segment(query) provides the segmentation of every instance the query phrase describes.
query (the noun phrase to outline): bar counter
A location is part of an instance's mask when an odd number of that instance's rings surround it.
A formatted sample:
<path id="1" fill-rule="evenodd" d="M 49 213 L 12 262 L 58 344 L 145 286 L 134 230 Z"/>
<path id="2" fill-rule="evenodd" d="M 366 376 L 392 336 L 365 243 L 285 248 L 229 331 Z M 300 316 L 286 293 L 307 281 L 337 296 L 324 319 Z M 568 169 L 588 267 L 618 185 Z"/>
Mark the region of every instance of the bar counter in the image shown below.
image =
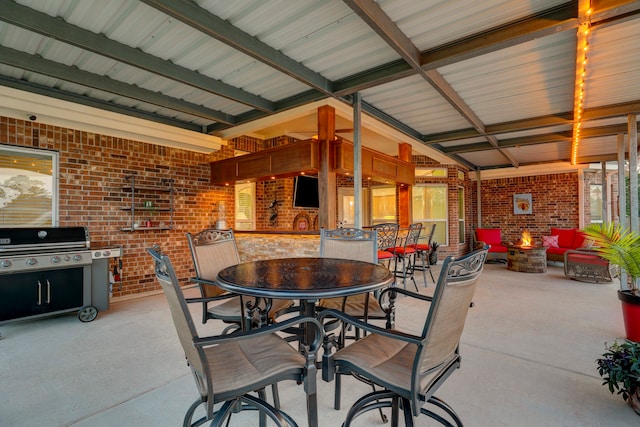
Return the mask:
<path id="1" fill-rule="evenodd" d="M 237 245 L 240 257 L 242 262 L 264 259 L 269 259 L 291 257 L 319 257 L 320 236 L 319 231 L 257 230 L 253 231 L 234 230 Z"/>

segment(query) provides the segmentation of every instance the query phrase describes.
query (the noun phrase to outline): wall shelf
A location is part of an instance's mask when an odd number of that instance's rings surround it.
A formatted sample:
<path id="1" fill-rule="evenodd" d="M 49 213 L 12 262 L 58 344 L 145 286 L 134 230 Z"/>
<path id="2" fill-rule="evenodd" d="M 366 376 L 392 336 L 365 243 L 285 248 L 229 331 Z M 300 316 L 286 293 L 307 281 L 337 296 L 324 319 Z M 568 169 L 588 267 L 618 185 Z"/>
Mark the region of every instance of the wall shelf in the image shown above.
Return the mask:
<path id="1" fill-rule="evenodd" d="M 130 212 L 130 225 L 121 229 L 121 231 L 150 231 L 173 230 L 173 224 L 174 205 L 173 194 L 173 179 L 162 179 L 159 186 L 137 185 L 136 181 L 137 175 L 128 175 L 126 178 L 129 183 L 121 188 L 124 193 L 130 193 L 130 203 L 126 206 L 121 207 L 120 210 L 126 211 Z M 146 225 L 148 221 L 151 221 L 151 226 Z"/>

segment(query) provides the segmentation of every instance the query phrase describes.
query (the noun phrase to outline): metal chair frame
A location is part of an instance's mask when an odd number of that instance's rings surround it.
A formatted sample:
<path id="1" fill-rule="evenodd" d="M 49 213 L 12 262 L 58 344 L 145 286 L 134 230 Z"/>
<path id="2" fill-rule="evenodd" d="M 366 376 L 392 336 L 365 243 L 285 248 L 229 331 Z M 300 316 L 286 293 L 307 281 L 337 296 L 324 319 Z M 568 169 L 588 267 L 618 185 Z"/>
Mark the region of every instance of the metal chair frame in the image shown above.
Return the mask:
<path id="1" fill-rule="evenodd" d="M 396 277 L 402 277 L 403 286 L 406 288 L 406 282 L 407 276 L 412 280 L 417 292 L 418 288 L 414 276 L 414 270 L 416 253 L 415 246 L 418 242 L 422 227 L 422 223 L 413 223 L 415 224 L 410 224 L 402 246 L 396 246 L 387 250 L 394 254 L 394 267 L 393 272 Z M 402 264 L 401 270 L 398 270 L 398 260 L 401 260 Z"/>
<path id="2" fill-rule="evenodd" d="M 372 392 L 362 397 L 349 409 L 343 427 L 349 427 L 354 419 L 365 412 L 386 407 L 391 407 L 391 427 L 398 427 L 400 409 L 402 409 L 406 426 L 413 426 L 413 418 L 423 414 L 446 426 L 463 426 L 461 421 L 451 406 L 433 395 L 439 388 L 460 365 L 459 343 L 464 327 L 468 310 L 473 305 L 472 301 L 478 279 L 483 271 L 489 247 L 485 247 L 459 258 L 447 257 L 444 262 L 432 297 L 395 287 L 382 291 L 381 299 L 387 299 L 392 306 L 397 293 L 430 303 L 422 331 L 419 335 L 398 330 L 385 329 L 364 322 L 336 310 L 327 310 L 318 316 L 321 322 L 333 317 L 369 332 L 367 336 L 334 353 L 329 337 L 325 337 L 322 364 L 322 377 L 326 382 L 342 375 L 351 375 L 366 382 L 380 386 L 382 390 Z"/>
<path id="3" fill-rule="evenodd" d="M 426 248 L 423 243 L 422 246 L 419 242 L 415 247 L 416 251 L 416 259 L 414 265 L 414 270 L 422 271 L 425 287 L 427 286 L 426 271 L 428 271 L 430 275 L 431 279 L 435 285 L 435 279 L 433 275 L 429 258 L 430 251 L 432 247 L 433 237 L 435 232 L 436 224 L 432 224 L 429 232 L 426 238 Z M 420 263 L 416 262 L 419 258 Z"/>
<path id="4" fill-rule="evenodd" d="M 183 426 L 197 427 L 212 419 L 210 426 L 221 426 L 226 424 L 233 413 L 239 410 L 251 409 L 260 411 L 259 426 L 265 427 L 267 416 L 279 427 L 298 426 L 291 417 L 266 401 L 265 387 L 288 379 L 304 385 L 307 396 L 308 419 L 309 425 L 317 425 L 316 366 L 316 354 L 323 337 L 322 326 L 316 319 L 300 316 L 272 325 L 247 331 L 208 337 L 199 336 L 180 285 L 169 258 L 154 249 L 146 249 L 154 260 L 156 277 L 166 296 L 176 330 L 200 395 L 188 409 L 184 417 Z M 299 353 L 275 332 L 306 323 L 315 330 L 314 339 Z M 204 404 L 205 416 L 194 420 L 195 411 Z M 242 375 L 229 375 L 234 372 L 252 372 L 252 376 Z M 214 412 L 214 404 L 223 403 L 218 410 Z M 249 394 L 257 391 L 258 398 Z"/>

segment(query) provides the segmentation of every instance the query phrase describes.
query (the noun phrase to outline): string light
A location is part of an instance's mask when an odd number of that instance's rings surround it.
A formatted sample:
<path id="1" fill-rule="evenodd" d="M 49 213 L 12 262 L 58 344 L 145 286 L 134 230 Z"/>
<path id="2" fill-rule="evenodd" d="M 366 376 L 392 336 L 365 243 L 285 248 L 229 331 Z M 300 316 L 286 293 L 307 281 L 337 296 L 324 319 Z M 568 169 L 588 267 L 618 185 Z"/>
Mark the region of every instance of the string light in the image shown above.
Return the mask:
<path id="1" fill-rule="evenodd" d="M 585 81 L 586 81 L 589 45 L 589 38 L 591 31 L 591 20 L 592 10 L 590 5 L 590 1 L 584 0 L 579 3 L 579 27 L 577 33 L 576 78 L 575 76 L 573 134 L 571 152 L 571 164 L 575 165 L 577 161 L 578 150 L 580 141 L 580 132 L 582 125 L 585 90 Z"/>

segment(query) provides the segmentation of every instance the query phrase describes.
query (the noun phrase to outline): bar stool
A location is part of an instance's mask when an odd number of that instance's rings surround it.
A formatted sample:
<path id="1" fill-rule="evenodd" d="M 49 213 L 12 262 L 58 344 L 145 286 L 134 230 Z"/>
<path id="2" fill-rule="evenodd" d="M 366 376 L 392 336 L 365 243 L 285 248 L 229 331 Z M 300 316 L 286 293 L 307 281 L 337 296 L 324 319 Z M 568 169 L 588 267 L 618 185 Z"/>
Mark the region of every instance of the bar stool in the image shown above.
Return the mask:
<path id="1" fill-rule="evenodd" d="M 406 290 L 406 280 L 407 276 L 412 280 L 417 292 L 418 288 L 414 276 L 415 257 L 416 253 L 415 245 L 419 242 L 418 241 L 422 227 L 422 223 L 415 223 L 410 225 L 402 246 L 397 246 L 387 249 L 390 252 L 394 255 L 394 270 L 393 272 L 396 277 L 402 277 L 403 285 Z M 402 261 L 402 266 L 401 270 L 398 270 L 399 259 Z"/>
<path id="2" fill-rule="evenodd" d="M 426 271 L 428 270 L 432 280 L 435 285 L 435 280 L 430 265 L 429 256 L 432 244 L 433 236 L 436 228 L 436 224 L 433 224 L 428 234 L 426 241 L 428 243 L 417 243 L 414 247 L 416 250 L 416 258 L 414 266 L 414 270 L 421 270 L 423 273 L 423 279 L 426 288 L 427 286 Z M 420 260 L 420 264 L 418 264 L 418 260 Z"/>
<path id="3" fill-rule="evenodd" d="M 387 267 L 390 268 L 391 262 L 394 258 L 394 256 L 388 249 L 396 247 L 398 235 L 399 225 L 395 223 L 381 223 L 373 226 L 370 228 L 377 231 L 378 253 L 378 262 L 382 263 L 386 262 Z"/>

